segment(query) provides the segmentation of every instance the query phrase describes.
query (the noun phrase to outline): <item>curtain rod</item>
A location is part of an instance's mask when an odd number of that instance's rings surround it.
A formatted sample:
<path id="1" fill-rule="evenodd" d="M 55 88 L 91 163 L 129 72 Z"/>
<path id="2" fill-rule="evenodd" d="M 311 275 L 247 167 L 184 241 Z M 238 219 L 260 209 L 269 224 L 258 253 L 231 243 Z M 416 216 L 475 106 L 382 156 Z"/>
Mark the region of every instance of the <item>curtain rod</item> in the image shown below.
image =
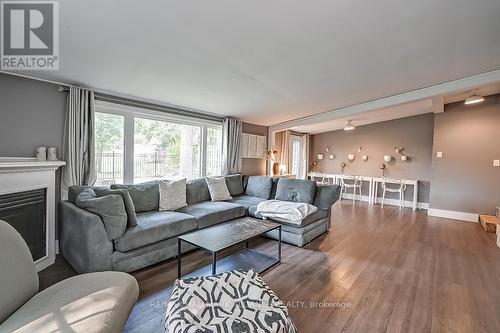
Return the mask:
<path id="1" fill-rule="evenodd" d="M 222 122 L 226 117 L 205 113 L 193 111 L 175 107 L 165 106 L 133 99 L 96 92 L 95 93 L 95 99 L 97 100 L 114 103 L 157 111 L 180 115 L 189 117 L 193 118 L 209 120 Z"/>

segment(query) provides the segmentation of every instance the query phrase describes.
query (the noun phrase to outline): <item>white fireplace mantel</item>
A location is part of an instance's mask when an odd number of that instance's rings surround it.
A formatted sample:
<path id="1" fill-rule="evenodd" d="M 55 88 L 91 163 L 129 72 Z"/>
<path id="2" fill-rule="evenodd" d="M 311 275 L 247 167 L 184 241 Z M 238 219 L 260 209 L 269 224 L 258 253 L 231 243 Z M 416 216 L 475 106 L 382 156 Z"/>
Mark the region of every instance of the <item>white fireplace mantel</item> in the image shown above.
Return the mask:
<path id="1" fill-rule="evenodd" d="M 39 161 L 35 158 L 6 157 L 0 157 L 0 172 L 18 172 L 27 171 L 48 170 L 52 170 L 54 171 L 60 167 L 66 164 L 64 161 Z"/>
<path id="2" fill-rule="evenodd" d="M 0 157 L 0 195 L 20 192 L 38 189 L 46 189 L 46 246 L 46 256 L 36 261 L 35 265 L 38 271 L 49 266 L 55 262 L 55 211 L 56 207 L 55 188 L 55 171 L 60 167 L 66 164 L 64 161 L 39 161 L 34 158 L 4 157 Z"/>

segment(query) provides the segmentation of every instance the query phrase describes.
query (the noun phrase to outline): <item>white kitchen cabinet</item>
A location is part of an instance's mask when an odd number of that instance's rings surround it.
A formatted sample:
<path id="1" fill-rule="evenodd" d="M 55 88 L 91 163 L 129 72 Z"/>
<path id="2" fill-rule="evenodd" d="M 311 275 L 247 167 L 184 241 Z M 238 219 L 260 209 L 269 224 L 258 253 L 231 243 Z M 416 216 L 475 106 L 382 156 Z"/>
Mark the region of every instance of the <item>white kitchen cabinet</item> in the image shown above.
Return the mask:
<path id="1" fill-rule="evenodd" d="M 264 136 L 253 135 L 253 134 L 242 133 L 241 144 L 241 150 L 243 158 L 256 158 L 261 159 L 265 158 L 266 152 L 266 137 Z"/>

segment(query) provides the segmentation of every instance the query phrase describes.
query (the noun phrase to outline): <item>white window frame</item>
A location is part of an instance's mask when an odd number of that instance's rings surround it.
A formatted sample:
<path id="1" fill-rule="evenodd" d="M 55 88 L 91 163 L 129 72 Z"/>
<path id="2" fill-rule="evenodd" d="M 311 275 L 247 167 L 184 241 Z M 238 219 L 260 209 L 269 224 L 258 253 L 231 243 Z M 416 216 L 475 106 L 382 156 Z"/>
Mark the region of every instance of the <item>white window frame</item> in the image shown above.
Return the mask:
<path id="1" fill-rule="evenodd" d="M 135 119 L 137 118 L 169 122 L 178 124 L 195 126 L 200 128 L 200 156 L 199 163 L 200 177 L 206 177 L 207 139 L 207 128 L 222 129 L 222 123 L 217 121 L 198 119 L 186 116 L 171 114 L 159 111 L 113 103 L 98 100 L 94 102 L 94 112 L 101 113 L 105 113 L 124 116 L 124 159 L 123 172 L 124 170 L 123 180 L 125 184 L 132 184 L 134 180 L 134 167 L 135 125 Z"/>
<path id="2" fill-rule="evenodd" d="M 296 135 L 292 135 L 290 136 L 289 149 L 289 155 L 291 163 L 292 164 L 289 169 L 289 173 L 293 174 L 298 178 L 300 178 L 301 177 L 303 172 L 302 168 L 302 163 L 300 163 L 300 161 L 302 157 L 302 151 L 303 149 L 302 144 L 302 139 L 300 136 Z M 299 154 L 298 156 L 294 156 L 293 150 L 294 142 L 298 142 L 299 144 Z M 294 174 L 292 169 L 293 167 L 293 160 L 296 159 L 297 161 L 297 172 Z"/>

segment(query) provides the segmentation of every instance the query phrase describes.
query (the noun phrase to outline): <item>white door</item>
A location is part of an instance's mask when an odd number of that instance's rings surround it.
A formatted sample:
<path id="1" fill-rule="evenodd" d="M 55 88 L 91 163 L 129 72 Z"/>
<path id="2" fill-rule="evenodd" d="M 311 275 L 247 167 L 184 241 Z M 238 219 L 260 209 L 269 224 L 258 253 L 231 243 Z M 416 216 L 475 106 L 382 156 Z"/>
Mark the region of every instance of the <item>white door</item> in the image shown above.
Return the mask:
<path id="1" fill-rule="evenodd" d="M 295 175 L 299 179 L 303 179 L 304 175 L 302 159 L 303 159 L 302 152 L 303 151 L 302 146 L 302 140 L 300 136 L 291 135 L 291 137 L 289 157 L 290 163 L 289 173 Z"/>

